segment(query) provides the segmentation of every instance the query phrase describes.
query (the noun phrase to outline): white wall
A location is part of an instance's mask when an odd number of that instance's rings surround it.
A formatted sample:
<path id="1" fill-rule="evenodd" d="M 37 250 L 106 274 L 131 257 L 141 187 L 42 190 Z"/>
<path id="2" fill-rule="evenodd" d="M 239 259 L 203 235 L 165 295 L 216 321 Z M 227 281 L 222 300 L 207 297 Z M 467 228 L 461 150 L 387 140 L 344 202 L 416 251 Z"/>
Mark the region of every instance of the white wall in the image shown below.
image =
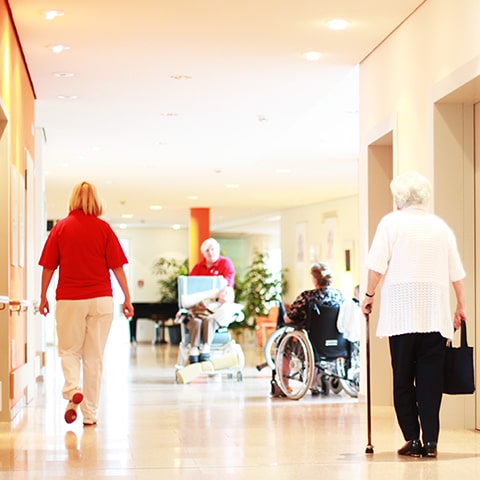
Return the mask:
<path id="1" fill-rule="evenodd" d="M 449 93 L 446 86 L 461 87 L 461 81 L 470 81 L 480 70 L 480 30 L 477 25 L 480 15 L 480 2 L 476 0 L 428 0 L 404 23 L 383 42 L 360 66 L 360 131 L 361 153 L 359 169 L 360 173 L 360 222 L 368 228 L 360 230 L 360 264 L 364 265 L 365 255 L 368 248 L 369 214 L 372 197 L 368 195 L 368 147 L 373 133 L 388 121 L 393 127 L 393 176 L 411 169 L 416 169 L 431 179 L 435 190 L 435 212 L 444 218 L 454 229 L 467 270 L 467 292 L 474 292 L 474 244 L 472 190 L 473 167 L 470 147 L 465 148 L 465 138 L 471 138 L 472 133 L 466 129 L 471 122 L 460 119 L 461 125 L 451 128 L 455 123 L 453 115 L 444 109 L 438 109 L 434 103 L 440 99 L 438 92 Z M 471 428 L 475 426 L 475 397 L 446 397 L 442 411 L 442 425 Z M 469 327 L 470 339 L 475 338 L 475 295 L 469 295 L 467 302 L 470 315 Z M 389 358 L 374 358 L 372 365 L 389 362 Z M 459 103 L 479 101 L 466 95 Z M 447 148 L 456 154 L 447 158 L 442 154 Z M 373 372 L 373 381 L 382 381 Z M 365 280 L 366 272 L 362 271 L 362 284 Z"/>
<path id="2" fill-rule="evenodd" d="M 334 274 L 334 286 L 342 290 L 346 296 L 351 297 L 353 293 L 353 286 L 359 282 L 358 270 L 359 266 L 358 241 L 358 196 L 352 196 L 313 205 L 298 207 L 282 211 L 281 216 L 281 247 L 283 268 L 288 269 L 287 277 L 289 285 L 288 292 L 284 301 L 290 304 L 302 290 L 313 288 L 311 277 L 309 272 L 311 264 L 315 262 L 328 262 Z M 345 269 L 345 250 L 350 250 L 351 272 L 346 274 Z M 301 255 L 303 249 L 303 260 Z"/>
<path id="3" fill-rule="evenodd" d="M 181 260 L 187 258 L 188 254 L 188 230 L 176 230 L 164 228 L 137 228 L 135 229 L 116 229 L 116 233 L 119 238 L 128 240 L 129 249 L 126 253 L 129 261 L 129 284 L 131 291 L 132 301 L 137 302 L 154 302 L 159 300 L 157 281 L 153 273 L 153 266 L 156 260 L 161 257 L 175 258 Z M 139 286 L 141 281 L 143 281 L 143 286 Z"/>

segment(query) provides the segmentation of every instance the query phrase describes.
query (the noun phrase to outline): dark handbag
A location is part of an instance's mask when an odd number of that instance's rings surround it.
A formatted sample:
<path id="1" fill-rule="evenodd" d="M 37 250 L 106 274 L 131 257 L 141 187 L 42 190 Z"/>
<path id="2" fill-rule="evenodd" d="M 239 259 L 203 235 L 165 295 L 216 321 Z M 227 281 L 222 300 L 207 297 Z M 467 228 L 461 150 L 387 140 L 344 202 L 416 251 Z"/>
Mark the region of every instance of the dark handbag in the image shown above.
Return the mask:
<path id="1" fill-rule="evenodd" d="M 450 341 L 447 343 L 446 352 L 444 374 L 444 384 L 443 393 L 454 395 L 465 394 L 471 394 L 475 392 L 474 378 L 473 347 L 469 347 L 467 343 L 467 339 L 466 322 L 462 321 L 461 326 L 461 342 L 459 347 L 453 347 Z"/>

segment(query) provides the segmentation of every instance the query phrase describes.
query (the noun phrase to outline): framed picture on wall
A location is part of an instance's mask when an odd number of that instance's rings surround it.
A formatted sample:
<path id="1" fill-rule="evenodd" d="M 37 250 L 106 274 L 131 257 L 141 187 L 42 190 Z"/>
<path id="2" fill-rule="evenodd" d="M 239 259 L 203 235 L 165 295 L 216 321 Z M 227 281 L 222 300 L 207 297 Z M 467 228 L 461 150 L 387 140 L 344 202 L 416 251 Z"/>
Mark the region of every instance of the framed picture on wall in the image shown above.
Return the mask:
<path id="1" fill-rule="evenodd" d="M 307 252 L 306 254 L 306 222 L 297 223 L 296 228 L 296 261 L 297 267 L 305 264 Z"/>

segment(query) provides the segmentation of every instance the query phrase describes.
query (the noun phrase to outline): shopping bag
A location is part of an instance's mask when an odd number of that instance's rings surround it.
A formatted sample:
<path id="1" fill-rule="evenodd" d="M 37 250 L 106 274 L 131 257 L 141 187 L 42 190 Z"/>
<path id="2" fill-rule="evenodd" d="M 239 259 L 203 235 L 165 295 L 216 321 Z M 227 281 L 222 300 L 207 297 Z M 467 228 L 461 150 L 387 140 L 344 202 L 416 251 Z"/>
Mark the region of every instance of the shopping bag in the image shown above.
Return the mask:
<path id="1" fill-rule="evenodd" d="M 462 320 L 461 327 L 461 342 L 459 347 L 453 347 L 450 341 L 447 345 L 446 350 L 444 377 L 444 384 L 443 393 L 454 395 L 465 394 L 471 394 L 475 392 L 474 375 L 474 366 L 473 347 L 469 347 L 467 341 L 467 331 L 466 322 Z"/>

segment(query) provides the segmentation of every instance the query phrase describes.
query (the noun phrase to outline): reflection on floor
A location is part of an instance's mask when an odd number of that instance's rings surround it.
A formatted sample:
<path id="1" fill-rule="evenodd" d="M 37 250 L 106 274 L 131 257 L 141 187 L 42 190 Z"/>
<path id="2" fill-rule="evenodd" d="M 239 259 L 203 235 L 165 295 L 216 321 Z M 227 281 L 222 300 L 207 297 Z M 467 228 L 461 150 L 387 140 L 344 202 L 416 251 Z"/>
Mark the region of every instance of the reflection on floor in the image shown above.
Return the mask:
<path id="1" fill-rule="evenodd" d="M 0 479 L 107 479 L 114 478 L 137 479 L 255 479 L 260 478 L 282 480 L 323 478 L 328 480 L 352 478 L 385 479 L 427 479 L 478 478 L 480 469 L 480 436 L 476 432 L 442 430 L 437 460 L 399 458 L 395 452 L 403 442 L 390 409 L 375 409 L 373 413 L 373 441 L 376 453 L 365 456 L 367 441 L 365 403 L 342 394 L 326 397 L 306 395 L 300 402 L 270 397 L 270 371 L 266 369 L 259 372 L 253 367 L 262 360 L 262 352 L 253 346 L 244 346 L 247 360 L 243 383 L 219 377 L 203 377 L 188 385 L 174 384 L 174 366 L 177 355 L 177 346 L 141 344 L 132 347 L 128 342 L 127 322 L 116 319 L 107 347 L 101 405 L 97 427 L 83 428 L 81 417 L 72 425 L 64 424 L 63 417 L 65 403 L 60 394 L 62 377 L 55 351 L 50 349 L 45 380 L 39 384 L 35 400 L 23 409 L 12 424 L 0 426 Z"/>

